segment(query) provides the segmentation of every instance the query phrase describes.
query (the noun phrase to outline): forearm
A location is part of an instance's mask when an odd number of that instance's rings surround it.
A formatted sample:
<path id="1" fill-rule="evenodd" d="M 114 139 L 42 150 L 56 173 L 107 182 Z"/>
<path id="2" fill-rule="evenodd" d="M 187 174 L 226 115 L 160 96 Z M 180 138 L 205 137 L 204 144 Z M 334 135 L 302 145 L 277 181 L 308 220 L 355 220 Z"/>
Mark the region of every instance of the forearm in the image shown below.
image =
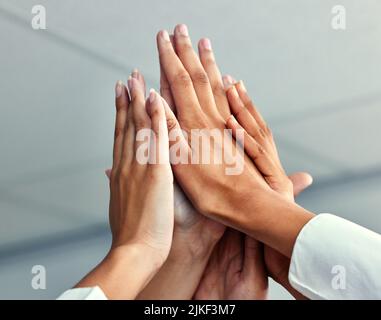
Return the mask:
<path id="1" fill-rule="evenodd" d="M 276 193 L 272 192 L 252 197 L 246 201 L 241 201 L 239 205 L 240 214 L 235 216 L 240 220 L 233 225 L 242 231 L 278 251 L 284 255 L 290 258 L 297 236 L 306 223 L 314 217 L 314 214 L 308 211 L 294 203 L 288 201 Z"/>
<path id="2" fill-rule="evenodd" d="M 144 250 L 140 246 L 132 245 L 126 246 L 111 250 L 101 263 L 78 283 L 75 287 L 90 287 L 99 286 L 103 291 L 107 298 L 112 299 L 134 299 L 155 274 L 160 266 L 155 262 L 150 253 Z"/>
<path id="3" fill-rule="evenodd" d="M 271 206 L 266 206 L 266 212 L 260 212 L 253 221 L 251 225 L 253 234 L 255 238 L 279 251 L 281 253 L 290 258 L 292 253 L 295 242 L 298 235 L 301 230 L 315 215 L 294 203 L 285 200 L 283 201 L 273 201 Z"/>
<path id="4" fill-rule="evenodd" d="M 159 271 L 139 295 L 137 299 L 180 299 L 184 300 L 192 298 L 196 290 L 208 262 L 210 256 L 217 241 L 212 241 L 208 244 L 195 250 L 189 249 L 190 243 L 184 239 L 178 239 L 182 237 L 175 235 L 170 253 L 168 258 L 162 267 Z"/>

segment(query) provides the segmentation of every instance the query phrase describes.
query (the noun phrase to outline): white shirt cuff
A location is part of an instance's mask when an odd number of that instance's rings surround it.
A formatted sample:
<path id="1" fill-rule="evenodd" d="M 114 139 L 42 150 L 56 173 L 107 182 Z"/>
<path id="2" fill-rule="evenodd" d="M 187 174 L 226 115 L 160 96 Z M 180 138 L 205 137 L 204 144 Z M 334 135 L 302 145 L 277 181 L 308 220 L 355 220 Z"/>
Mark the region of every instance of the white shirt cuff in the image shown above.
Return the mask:
<path id="1" fill-rule="evenodd" d="M 294 288 L 305 296 L 311 299 L 381 299 L 381 236 L 376 233 L 344 219 L 330 214 L 319 214 L 306 224 L 298 235 L 292 254 L 289 275 L 289 281 Z"/>
<path id="2" fill-rule="evenodd" d="M 107 300 L 107 298 L 101 289 L 97 286 L 96 287 L 84 288 L 77 288 L 71 289 L 66 291 L 57 298 L 57 300 Z"/>

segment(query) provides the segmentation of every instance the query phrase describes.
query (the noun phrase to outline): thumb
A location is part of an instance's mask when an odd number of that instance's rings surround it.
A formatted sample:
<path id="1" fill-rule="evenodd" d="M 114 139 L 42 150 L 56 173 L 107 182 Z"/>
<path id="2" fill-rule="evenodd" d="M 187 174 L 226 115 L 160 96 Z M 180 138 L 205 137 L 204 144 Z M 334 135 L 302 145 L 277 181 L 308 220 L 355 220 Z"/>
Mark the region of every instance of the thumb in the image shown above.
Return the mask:
<path id="1" fill-rule="evenodd" d="M 300 195 L 299 194 L 312 184 L 313 180 L 312 176 L 309 174 L 305 172 L 296 172 L 298 173 L 290 174 L 289 178 L 293 184 L 294 196 Z"/>

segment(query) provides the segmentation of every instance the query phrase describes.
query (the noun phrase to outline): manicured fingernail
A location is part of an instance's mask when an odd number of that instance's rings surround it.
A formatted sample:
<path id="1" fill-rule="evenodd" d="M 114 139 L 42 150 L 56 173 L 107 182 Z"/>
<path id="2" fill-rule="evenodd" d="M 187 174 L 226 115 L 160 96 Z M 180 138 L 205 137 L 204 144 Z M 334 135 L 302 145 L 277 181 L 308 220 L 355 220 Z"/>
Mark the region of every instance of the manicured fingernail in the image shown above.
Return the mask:
<path id="1" fill-rule="evenodd" d="M 246 92 L 247 92 L 247 90 L 245 86 L 243 81 L 241 80 L 239 83 L 242 90 Z"/>
<path id="2" fill-rule="evenodd" d="M 118 98 L 122 95 L 123 91 L 123 85 L 122 81 L 118 80 L 120 81 L 117 81 L 115 88 L 115 94 L 116 98 Z"/>
<path id="3" fill-rule="evenodd" d="M 180 34 L 184 36 L 188 36 L 189 35 L 187 26 L 184 24 L 180 24 L 177 29 Z"/>
<path id="4" fill-rule="evenodd" d="M 211 45 L 211 41 L 209 39 L 205 38 L 201 40 L 201 43 L 202 47 L 206 50 L 210 50 L 211 52 L 212 48 Z"/>
<path id="5" fill-rule="evenodd" d="M 238 92 L 235 86 L 232 86 L 230 91 L 237 99 L 239 96 Z"/>
<path id="6" fill-rule="evenodd" d="M 134 68 L 131 74 L 132 78 L 138 79 L 138 74 L 139 72 L 137 68 Z"/>
<path id="7" fill-rule="evenodd" d="M 154 89 L 150 89 L 149 99 L 150 103 L 153 103 L 155 101 L 156 97 L 156 93 Z"/>
<path id="8" fill-rule="evenodd" d="M 132 78 L 133 77 L 129 76 L 127 82 L 128 88 L 131 92 L 132 88 Z"/>
<path id="9" fill-rule="evenodd" d="M 166 30 L 162 30 L 161 33 L 161 38 L 165 41 L 170 41 L 170 38 L 168 32 Z"/>
<path id="10" fill-rule="evenodd" d="M 229 89 L 232 85 L 233 87 L 233 80 L 231 76 L 229 75 L 225 75 L 227 76 L 223 76 L 223 82 L 225 89 Z"/>

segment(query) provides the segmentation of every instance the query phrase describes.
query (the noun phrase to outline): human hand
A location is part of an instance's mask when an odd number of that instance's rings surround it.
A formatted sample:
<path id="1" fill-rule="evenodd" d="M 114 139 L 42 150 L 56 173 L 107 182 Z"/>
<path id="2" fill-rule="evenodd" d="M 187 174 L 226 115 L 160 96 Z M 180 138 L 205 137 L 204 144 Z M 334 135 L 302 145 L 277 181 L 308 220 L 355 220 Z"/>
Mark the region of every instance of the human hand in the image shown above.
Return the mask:
<path id="1" fill-rule="evenodd" d="M 187 160 L 195 155 L 199 157 L 198 150 L 191 150 L 191 129 L 205 129 L 203 134 L 208 135 L 211 131 L 217 129 L 220 134 L 225 128 L 224 120 L 217 107 L 206 71 L 191 46 L 190 40 L 184 25 L 180 25 L 175 28 L 174 37 L 174 48 L 166 31 L 160 32 L 157 36 L 160 61 L 163 72 L 168 80 L 170 92 L 173 98 L 177 120 L 171 110 L 167 110 L 167 121 L 171 132 L 179 132 L 176 141 L 185 155 Z M 241 175 L 230 176 L 225 173 L 226 164 L 202 163 L 175 163 L 171 161 L 178 182 L 198 211 L 211 216 L 215 219 L 225 221 L 224 216 L 226 210 L 225 206 L 230 204 L 232 211 L 234 203 L 226 200 L 221 206 L 221 200 L 237 193 L 231 191 L 238 186 L 245 194 L 249 188 L 243 188 L 254 180 L 255 187 L 264 188 L 268 187 L 258 173 L 258 179 L 248 179 L 249 171 L 255 172 L 254 165 L 249 169 L 245 166 Z M 218 148 L 223 149 L 222 142 L 216 146 L 211 144 L 211 155 Z M 181 128 L 188 133 L 189 141 L 182 135 Z M 203 199 L 206 193 L 209 200 Z M 175 145 L 172 140 L 171 146 Z"/>
<path id="2" fill-rule="evenodd" d="M 225 226 L 206 217 L 198 213 L 177 184 L 173 185 L 175 190 L 174 196 L 175 206 L 174 205 L 175 222 L 172 246 L 167 260 L 159 271 L 142 291 L 139 295 L 138 299 L 148 300 L 153 299 L 191 299 L 199 283 L 214 247 L 225 231 Z"/>
<path id="3" fill-rule="evenodd" d="M 202 275 L 211 253 L 215 245 L 224 233 L 226 226 L 210 219 L 199 213 L 185 195 L 178 184 L 174 182 L 174 228 L 172 246 L 167 260 L 159 271 L 138 296 L 139 299 L 190 299 L 193 295 Z M 161 72 L 161 92 L 163 97 L 172 109 L 173 101 L 164 89 L 168 85 L 165 78 Z M 145 93 L 145 83 L 143 75 L 136 69 L 134 73 Z M 106 170 L 106 176 L 110 176 L 111 170 Z"/>
<path id="4" fill-rule="evenodd" d="M 250 98 L 242 81 L 236 83 L 234 79 L 230 76 L 224 76 L 224 82 L 227 88 L 227 94 L 233 116 L 231 116 L 227 122 L 227 127 L 232 129 L 233 136 L 237 129 L 241 129 L 245 130 L 245 141 L 244 145 L 245 151 L 251 158 L 258 168 L 268 183 L 273 189 L 292 201 L 294 201 L 294 197 L 302 191 L 312 183 L 312 178 L 309 174 L 301 172 L 295 174 L 289 177 L 287 177 L 280 161 L 273 136 L 267 125 Z M 305 298 L 292 288 L 288 280 L 288 272 L 290 263 L 290 259 L 269 246 L 265 246 L 264 251 L 264 257 L 267 269 L 272 278 L 283 286 L 296 298 Z"/>
<path id="5" fill-rule="evenodd" d="M 134 298 L 159 269 L 167 258 L 171 245 L 173 229 L 173 177 L 169 161 L 169 154 L 168 133 L 165 116 L 164 106 L 165 102 L 158 93 L 151 91 L 149 99 L 145 101 L 143 88 L 133 73 L 133 77 L 128 80 L 131 101 L 129 101 L 127 90 L 123 84 L 118 83 L 116 89 L 116 103 L 117 111 L 115 129 L 113 157 L 113 165 L 110 175 L 110 203 L 109 216 L 112 235 L 112 246 L 108 255 L 98 266 L 77 285 L 78 287 L 100 285 L 108 298 Z"/>
<path id="6" fill-rule="evenodd" d="M 199 256 L 204 256 L 208 253 L 210 253 L 213 246 L 222 236 L 226 227 L 222 224 L 212 220 L 206 217 L 196 210 L 194 206 L 185 195 L 180 186 L 175 182 L 175 228 L 174 233 L 181 235 L 187 243 L 192 255 L 196 257 Z M 170 85 L 162 66 L 160 66 L 160 92 L 162 96 L 167 102 L 171 110 L 177 110 L 172 93 Z M 174 35 L 170 35 L 170 41 L 173 49 L 175 45 L 176 45 Z"/>
<path id="7" fill-rule="evenodd" d="M 152 251 L 160 263 L 164 262 L 168 254 L 172 239 L 173 223 L 173 177 L 169 161 L 168 142 L 168 133 L 164 113 L 164 101 L 157 92 L 151 91 L 145 108 L 146 103 L 142 86 L 136 78 L 130 78 L 129 83 L 131 102 L 126 113 L 125 108 L 118 108 L 116 122 L 113 164 L 110 177 L 110 223 L 113 237 L 112 248 L 120 247 L 130 243 L 139 244 Z"/>
<path id="8" fill-rule="evenodd" d="M 259 300 L 267 298 L 268 286 L 268 277 L 263 255 L 263 245 L 256 240 L 239 232 L 232 229 L 228 229 L 213 251 L 193 299 L 202 300 Z"/>
<path id="9" fill-rule="evenodd" d="M 175 220 L 174 231 L 174 239 L 177 236 L 181 237 L 183 241 L 177 246 L 177 241 L 172 243 L 172 246 L 176 252 L 178 254 L 185 258 L 190 255 L 194 257 L 204 255 L 206 251 L 210 251 L 210 249 L 205 250 L 220 239 L 225 229 L 224 225 L 216 222 L 207 218 L 198 212 L 186 196 L 179 185 L 174 181 L 174 216 Z M 172 110 L 175 108 L 172 96 L 168 90 L 168 81 L 161 69 L 160 88 L 162 96 Z M 138 81 L 139 85 L 142 90 L 143 95 L 145 96 L 146 86 L 144 77 L 136 68 L 131 75 Z M 111 175 L 111 169 L 107 169 L 105 172 L 109 179 Z"/>
<path id="10" fill-rule="evenodd" d="M 268 290 L 268 275 L 280 284 L 291 294 L 297 299 L 307 299 L 293 288 L 288 281 L 288 271 L 290 263 L 290 259 L 268 246 L 262 244 L 256 240 L 229 228 L 214 249 L 194 296 L 194 299 L 207 300 L 218 299 L 258 300 L 267 298 Z M 292 182 L 295 196 L 308 186 L 311 182 L 309 175 L 301 172 L 288 176 Z"/>
<path id="11" fill-rule="evenodd" d="M 199 43 L 200 59 L 196 55 L 192 48 L 189 36 L 185 25 L 180 25 L 175 28 L 174 37 L 174 49 L 166 31 L 161 31 L 157 36 L 160 62 L 165 76 L 168 80 L 170 92 L 174 100 L 175 110 L 166 109 L 167 121 L 170 133 L 175 139 L 170 139 L 171 149 L 175 146 L 188 162 L 178 162 L 179 158 L 171 151 L 171 161 L 173 170 L 177 180 L 197 211 L 215 220 L 242 231 L 276 248 L 285 254 L 290 255 L 296 237 L 300 230 L 313 215 L 302 208 L 295 205 L 271 189 L 247 156 L 243 160 L 239 157 L 233 157 L 239 154 L 239 148 L 229 145 L 229 138 L 222 134 L 225 128 L 224 115 L 230 114 L 227 100 L 216 66 L 211 48 L 204 39 Z M 216 133 L 224 137 L 223 142 L 214 140 L 206 154 L 214 155 L 223 149 L 225 158 L 221 163 L 209 163 L 189 162 L 200 157 L 200 150 L 192 144 L 192 136 L 193 130 L 197 130 L 201 137 L 208 139 Z M 227 172 L 232 159 L 234 164 L 242 164 L 234 174 Z M 281 221 L 288 221 L 289 223 L 273 224 L 278 221 L 281 214 Z M 253 194 L 257 195 L 254 200 Z M 185 131 L 186 137 L 181 129 Z M 180 160 L 185 159 L 180 156 Z"/>

